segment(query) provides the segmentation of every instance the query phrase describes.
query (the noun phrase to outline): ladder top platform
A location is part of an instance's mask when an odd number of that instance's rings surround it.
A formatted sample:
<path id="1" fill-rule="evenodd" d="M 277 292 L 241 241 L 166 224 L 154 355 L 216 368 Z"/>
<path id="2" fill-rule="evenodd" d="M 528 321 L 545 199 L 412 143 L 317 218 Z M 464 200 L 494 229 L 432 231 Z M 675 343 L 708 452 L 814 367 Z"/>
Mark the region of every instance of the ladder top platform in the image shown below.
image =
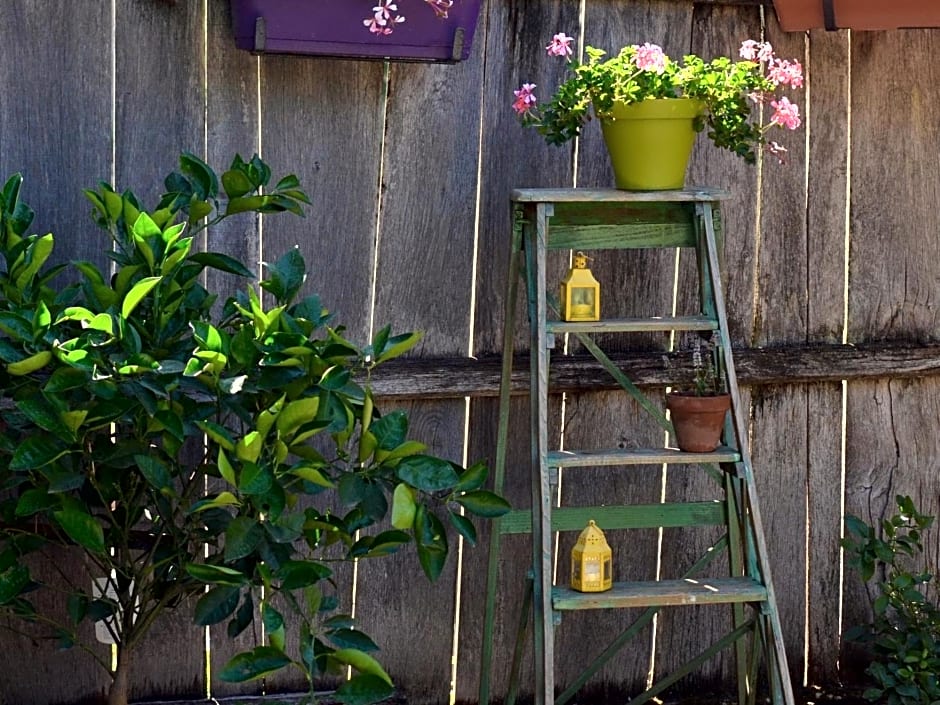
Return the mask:
<path id="1" fill-rule="evenodd" d="M 558 188 L 554 189 L 538 188 L 527 188 L 513 189 L 511 197 L 512 202 L 538 203 L 583 202 L 636 202 L 640 203 L 659 202 L 714 202 L 731 198 L 731 193 L 722 189 L 701 187 L 692 187 L 680 190 L 658 191 L 628 191 L 609 188 L 604 189 L 582 188 Z"/>

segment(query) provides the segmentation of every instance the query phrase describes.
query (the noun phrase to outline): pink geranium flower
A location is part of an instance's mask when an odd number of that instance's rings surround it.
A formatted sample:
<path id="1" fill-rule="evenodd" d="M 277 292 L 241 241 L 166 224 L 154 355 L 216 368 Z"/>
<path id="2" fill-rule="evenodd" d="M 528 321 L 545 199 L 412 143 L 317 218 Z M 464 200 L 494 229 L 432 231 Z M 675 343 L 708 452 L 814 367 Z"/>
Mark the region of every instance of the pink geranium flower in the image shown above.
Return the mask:
<path id="1" fill-rule="evenodd" d="M 398 13 L 397 0 L 379 0 L 379 4 L 372 8 L 373 13 L 372 17 L 363 20 L 363 25 L 368 28 L 371 33 L 379 35 L 388 35 L 393 32 L 395 26 L 405 21 L 405 16 Z M 454 0 L 424 0 L 440 19 L 447 19 L 449 9 L 453 6 Z"/>
<path id="2" fill-rule="evenodd" d="M 661 47 L 647 42 L 641 46 L 636 47 L 635 63 L 638 68 L 644 71 L 652 71 L 658 74 L 663 74 L 666 68 L 665 61 L 665 56 Z"/>
<path id="3" fill-rule="evenodd" d="M 513 103 L 513 110 L 520 116 L 530 114 L 537 104 L 537 99 L 533 92 L 536 85 L 529 83 L 524 83 L 520 89 L 513 91 L 516 99 Z"/>
<path id="4" fill-rule="evenodd" d="M 777 59 L 767 65 L 767 77 L 776 85 L 780 85 L 789 86 L 793 88 L 801 88 L 803 83 L 802 65 L 797 61 L 790 62 L 789 60 Z"/>
<path id="5" fill-rule="evenodd" d="M 574 38 L 567 35 L 563 32 L 554 35 L 550 43 L 546 48 L 546 52 L 551 56 L 560 56 L 564 57 L 571 56 L 573 52 L 570 45 Z"/>
<path id="6" fill-rule="evenodd" d="M 770 122 L 786 127 L 791 130 L 797 129 L 801 123 L 798 106 L 792 103 L 785 97 L 781 97 L 779 100 L 771 101 L 771 107 L 775 110 Z"/>

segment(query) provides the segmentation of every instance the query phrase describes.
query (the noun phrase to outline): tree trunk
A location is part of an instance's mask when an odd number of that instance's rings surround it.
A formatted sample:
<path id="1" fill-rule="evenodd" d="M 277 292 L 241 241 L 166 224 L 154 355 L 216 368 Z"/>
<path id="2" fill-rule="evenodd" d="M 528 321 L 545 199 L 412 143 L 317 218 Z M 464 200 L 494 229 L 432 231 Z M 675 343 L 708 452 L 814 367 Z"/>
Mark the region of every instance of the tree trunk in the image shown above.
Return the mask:
<path id="1" fill-rule="evenodd" d="M 127 705 L 129 692 L 129 679 L 131 663 L 131 655 L 129 650 L 125 648 L 119 647 L 117 665 L 108 694 L 108 705 Z"/>

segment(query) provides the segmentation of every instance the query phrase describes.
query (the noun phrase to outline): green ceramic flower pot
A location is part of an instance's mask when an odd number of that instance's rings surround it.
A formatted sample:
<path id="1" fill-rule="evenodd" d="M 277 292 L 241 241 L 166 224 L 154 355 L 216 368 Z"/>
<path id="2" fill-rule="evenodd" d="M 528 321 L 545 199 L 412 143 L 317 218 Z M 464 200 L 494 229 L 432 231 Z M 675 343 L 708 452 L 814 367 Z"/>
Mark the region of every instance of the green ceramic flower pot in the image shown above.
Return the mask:
<path id="1" fill-rule="evenodd" d="M 693 126 L 695 118 L 702 114 L 703 106 L 700 101 L 683 98 L 669 98 L 647 100 L 629 104 L 616 104 L 612 110 L 601 117 L 602 130 L 614 171 L 617 189 L 645 191 L 680 189 L 684 186 L 686 170 L 697 133 Z"/>

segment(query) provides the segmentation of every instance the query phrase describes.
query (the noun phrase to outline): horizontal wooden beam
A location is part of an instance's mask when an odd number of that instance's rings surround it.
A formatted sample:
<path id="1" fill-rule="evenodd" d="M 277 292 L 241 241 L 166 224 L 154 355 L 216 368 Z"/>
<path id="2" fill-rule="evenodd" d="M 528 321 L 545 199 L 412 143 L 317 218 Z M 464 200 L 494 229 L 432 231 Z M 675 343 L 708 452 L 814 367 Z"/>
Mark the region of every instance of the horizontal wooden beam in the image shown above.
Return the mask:
<path id="1" fill-rule="evenodd" d="M 940 375 L 940 344 L 886 342 L 861 345 L 797 345 L 784 347 L 734 350 L 734 359 L 739 383 L 745 385 L 778 385 L 877 378 L 906 378 Z M 404 399 L 490 397 L 498 395 L 501 364 L 499 355 L 479 358 L 406 358 L 385 363 L 373 372 L 372 387 L 377 397 Z M 611 353 L 610 358 L 639 386 L 653 386 L 686 382 L 691 379 L 692 371 L 688 353 Z M 593 356 L 555 356 L 551 360 L 550 389 L 555 392 L 598 391 L 620 388 Z M 522 354 L 514 360 L 511 391 L 515 394 L 527 393 L 529 386 L 528 358 Z"/>

